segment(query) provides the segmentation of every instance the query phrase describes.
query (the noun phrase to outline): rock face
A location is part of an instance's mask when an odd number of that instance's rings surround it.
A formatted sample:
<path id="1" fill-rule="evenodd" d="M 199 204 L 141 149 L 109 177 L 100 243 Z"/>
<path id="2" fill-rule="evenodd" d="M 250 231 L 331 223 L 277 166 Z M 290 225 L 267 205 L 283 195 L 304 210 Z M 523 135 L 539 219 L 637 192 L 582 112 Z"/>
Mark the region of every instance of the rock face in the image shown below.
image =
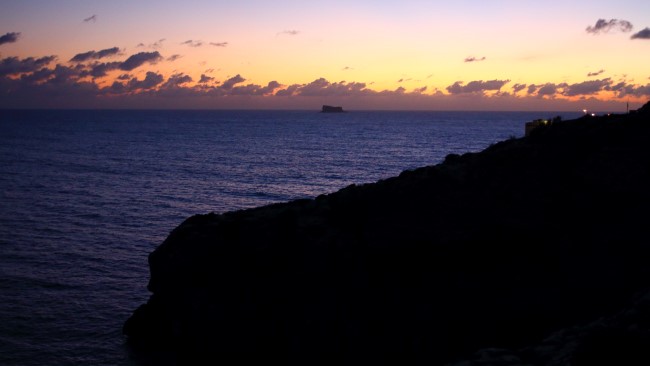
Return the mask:
<path id="1" fill-rule="evenodd" d="M 183 364 L 206 357 L 209 362 L 247 363 L 258 361 L 300 365 L 316 364 L 539 365 L 555 364 L 592 365 L 600 352 L 633 354 L 649 348 L 650 315 L 634 307 L 649 303 L 632 299 L 648 286 L 650 239 L 647 231 L 650 202 L 650 118 L 647 107 L 629 116 L 589 117 L 538 128 L 525 138 L 505 140 L 479 153 L 448 156 L 442 164 L 403 172 L 400 176 L 371 184 L 348 187 L 332 194 L 243 211 L 192 216 L 180 225 L 149 257 L 151 298 L 125 323 L 124 332 L 136 349 L 152 353 L 168 352 L 171 363 Z"/>
<path id="2" fill-rule="evenodd" d="M 323 105 L 322 108 L 321 112 L 326 113 L 342 113 L 344 112 L 343 108 L 339 106 L 335 106 Z"/>

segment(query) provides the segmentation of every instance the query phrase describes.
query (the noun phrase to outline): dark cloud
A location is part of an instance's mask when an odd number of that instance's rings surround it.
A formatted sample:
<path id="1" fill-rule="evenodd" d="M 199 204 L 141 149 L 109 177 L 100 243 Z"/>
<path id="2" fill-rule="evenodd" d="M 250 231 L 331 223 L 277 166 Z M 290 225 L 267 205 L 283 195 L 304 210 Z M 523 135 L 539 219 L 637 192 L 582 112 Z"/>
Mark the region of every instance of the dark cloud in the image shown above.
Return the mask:
<path id="1" fill-rule="evenodd" d="M 167 58 L 167 61 L 172 62 L 177 60 L 181 58 L 182 58 L 182 56 L 178 54 L 175 54 Z"/>
<path id="2" fill-rule="evenodd" d="M 597 76 L 600 75 L 606 71 L 602 69 L 601 70 L 594 72 L 590 72 L 586 75 L 589 77 Z"/>
<path id="3" fill-rule="evenodd" d="M 475 57 L 471 56 L 464 59 L 464 62 L 468 63 L 471 62 L 478 62 L 486 60 L 486 57 L 484 56 L 480 58 Z"/>
<path id="4" fill-rule="evenodd" d="M 20 37 L 21 33 L 19 32 L 10 32 L 0 36 L 0 45 L 7 43 L 13 43 L 17 41 Z"/>
<path id="5" fill-rule="evenodd" d="M 228 93 L 228 95 L 237 96 L 260 96 L 271 95 L 277 89 L 282 85 L 276 81 L 271 81 L 264 87 L 254 84 L 250 84 L 242 86 L 233 87 Z"/>
<path id="6" fill-rule="evenodd" d="M 631 36 L 631 39 L 650 39 L 650 28 L 647 27 L 642 30 L 636 33 Z"/>
<path id="7" fill-rule="evenodd" d="M 163 87 L 167 88 L 171 88 L 180 86 L 183 84 L 188 83 L 194 81 L 191 77 L 187 75 L 182 73 L 177 73 L 179 74 L 175 74 L 171 75 L 167 81 L 163 86 Z"/>
<path id="8" fill-rule="evenodd" d="M 191 47 L 199 47 L 203 46 L 203 42 L 202 41 L 198 41 L 188 40 L 184 42 L 181 42 L 182 45 L 187 45 Z"/>
<path id="9" fill-rule="evenodd" d="M 213 68 L 208 68 L 210 69 L 206 69 L 205 72 L 206 73 L 211 73 L 215 71 Z"/>
<path id="10" fill-rule="evenodd" d="M 47 57 L 37 58 L 29 57 L 24 59 L 20 59 L 17 57 L 10 57 L 0 60 L 0 76 L 13 75 L 24 73 L 29 73 L 34 72 L 48 65 L 57 59 L 55 56 L 45 56 Z"/>
<path id="11" fill-rule="evenodd" d="M 88 73 L 91 77 L 97 78 L 106 76 L 109 71 L 115 70 L 120 68 L 121 62 L 112 62 L 108 63 L 99 63 L 92 65 L 91 69 Z M 125 71 L 130 71 L 129 69 Z"/>
<path id="12" fill-rule="evenodd" d="M 115 70 L 131 71 L 146 63 L 154 63 L 162 59 L 162 56 L 156 51 L 154 52 L 141 52 L 133 55 L 123 62 L 119 62 L 98 63 L 92 64 L 90 70 L 86 73 L 94 78 L 98 78 L 106 76 L 108 72 Z"/>
<path id="13" fill-rule="evenodd" d="M 277 35 L 286 35 L 295 36 L 299 34 L 301 32 L 297 30 L 287 30 L 277 33 Z"/>
<path id="14" fill-rule="evenodd" d="M 131 56 L 124 62 L 120 63 L 119 68 L 124 71 L 130 71 L 146 63 L 154 63 L 162 59 L 162 57 L 159 52 L 155 51 L 156 52 L 142 52 L 135 54 Z"/>
<path id="15" fill-rule="evenodd" d="M 228 42 L 210 42 L 209 45 L 217 47 L 224 47 L 228 46 Z"/>
<path id="16" fill-rule="evenodd" d="M 282 89 L 276 92 L 275 95 L 278 96 L 282 97 L 287 96 L 292 96 L 296 94 L 298 89 L 301 87 L 297 84 L 293 84 L 284 89 Z"/>
<path id="17" fill-rule="evenodd" d="M 624 20 L 612 19 L 608 20 L 602 19 L 598 19 L 594 26 L 588 26 L 586 29 L 587 32 L 593 34 L 606 33 L 612 30 L 618 30 L 622 32 L 628 32 L 632 31 L 633 27 L 632 23 L 628 21 Z"/>
<path id="18" fill-rule="evenodd" d="M 344 70 L 342 71 L 353 70 L 353 68 L 348 66 L 346 66 L 341 69 Z"/>
<path id="19" fill-rule="evenodd" d="M 366 87 L 366 83 L 350 82 L 347 83 L 343 81 L 332 83 L 323 78 L 320 78 L 310 83 L 301 86 L 295 90 L 296 95 L 305 96 L 348 96 L 365 94 L 370 91 Z"/>
<path id="20" fill-rule="evenodd" d="M 545 84 L 540 86 L 537 90 L 536 95 L 541 97 L 544 96 L 553 96 L 558 93 L 559 85 L 552 83 L 547 83 Z"/>
<path id="21" fill-rule="evenodd" d="M 228 90 L 232 89 L 235 85 L 243 82 L 247 80 L 245 79 L 238 74 L 236 76 L 232 77 L 224 82 L 221 87 L 222 89 L 227 90 Z"/>
<path id="22" fill-rule="evenodd" d="M 414 93 L 419 94 L 423 93 L 428 89 L 427 86 L 425 86 L 423 87 L 414 89 L 413 92 Z"/>
<path id="23" fill-rule="evenodd" d="M 143 80 L 138 80 L 137 78 L 133 78 L 128 82 L 127 86 L 129 90 L 134 91 L 132 90 L 143 89 L 145 90 L 153 88 L 158 85 L 162 83 L 164 79 L 162 75 L 154 72 L 149 71 Z"/>
<path id="24" fill-rule="evenodd" d="M 83 19 L 83 22 L 96 22 L 97 18 L 97 15 L 93 14 L 93 15 L 87 18 Z"/>
<path id="25" fill-rule="evenodd" d="M 120 53 L 119 47 L 114 47 L 112 48 L 106 49 L 98 51 L 94 51 L 94 50 L 83 53 L 77 54 L 69 61 L 74 62 L 84 62 L 90 60 L 94 60 L 112 56 L 116 55 Z"/>
<path id="26" fill-rule="evenodd" d="M 464 82 L 458 81 L 451 85 L 446 88 L 447 91 L 452 94 L 471 93 L 482 93 L 486 91 L 498 91 L 507 83 L 511 80 L 494 80 L 484 81 L 480 80 L 478 81 L 470 81 L 467 85 L 463 85 Z"/>
<path id="27" fill-rule="evenodd" d="M 213 77 L 208 76 L 204 74 L 201 74 L 201 77 L 199 81 L 197 82 L 200 84 L 208 83 L 214 81 L 215 78 Z"/>
<path id="28" fill-rule="evenodd" d="M 517 93 L 522 90 L 526 88 L 526 84 L 514 84 L 512 88 L 514 93 Z"/>
<path id="29" fill-rule="evenodd" d="M 585 81 L 584 82 L 566 85 L 564 87 L 563 95 L 567 96 L 590 95 L 596 94 L 612 84 L 611 79 L 607 78 L 606 79 Z"/>
<path id="30" fill-rule="evenodd" d="M 122 74 L 117 77 L 118 80 L 129 80 L 131 79 L 131 75 L 127 74 Z"/>

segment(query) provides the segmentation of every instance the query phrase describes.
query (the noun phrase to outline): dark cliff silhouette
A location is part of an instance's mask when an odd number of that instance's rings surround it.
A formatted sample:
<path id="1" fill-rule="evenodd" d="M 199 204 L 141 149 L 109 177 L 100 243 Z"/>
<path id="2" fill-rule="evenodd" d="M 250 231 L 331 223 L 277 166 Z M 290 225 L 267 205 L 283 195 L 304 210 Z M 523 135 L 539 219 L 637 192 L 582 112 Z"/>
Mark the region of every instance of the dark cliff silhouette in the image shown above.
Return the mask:
<path id="1" fill-rule="evenodd" d="M 452 365 L 473 365 L 593 365 L 622 359 L 627 365 L 646 364 L 650 358 L 650 297 L 643 292 L 650 284 L 648 212 L 650 205 L 650 104 L 633 114 L 583 118 L 535 128 L 528 137 L 502 141 L 477 154 L 449 155 L 442 164 L 409 171 L 377 183 L 348 187 L 330 195 L 223 214 L 196 215 L 186 220 L 149 256 L 151 298 L 125 323 L 124 331 L 136 351 L 153 354 L 168 352 L 167 359 L 182 365 L 204 357 L 210 362 L 246 363 L 260 361 L 297 365 L 321 364 Z"/>
<path id="2" fill-rule="evenodd" d="M 345 112 L 341 106 L 335 106 L 323 105 L 322 108 L 321 112 L 324 113 L 341 113 Z"/>

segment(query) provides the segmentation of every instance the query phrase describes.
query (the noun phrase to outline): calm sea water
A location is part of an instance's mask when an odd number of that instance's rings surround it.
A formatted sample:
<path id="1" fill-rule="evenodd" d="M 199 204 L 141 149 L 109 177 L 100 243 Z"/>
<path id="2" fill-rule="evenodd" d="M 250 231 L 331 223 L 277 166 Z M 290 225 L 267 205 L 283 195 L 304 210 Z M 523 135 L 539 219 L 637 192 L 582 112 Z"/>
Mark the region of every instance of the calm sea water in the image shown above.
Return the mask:
<path id="1" fill-rule="evenodd" d="M 367 183 L 397 175 L 403 170 L 439 163 L 447 154 L 481 150 L 490 144 L 514 136 L 522 136 L 525 121 L 560 114 L 565 118 L 577 116 L 559 113 L 435 112 L 354 112 L 343 114 L 324 114 L 301 111 L 0 111 L 0 365 L 138 365 L 137 361 L 124 344 L 121 327 L 132 311 L 149 297 L 146 287 L 148 279 L 147 255 L 164 240 L 169 231 L 193 214 L 234 210 L 333 192 L 350 184 Z"/>

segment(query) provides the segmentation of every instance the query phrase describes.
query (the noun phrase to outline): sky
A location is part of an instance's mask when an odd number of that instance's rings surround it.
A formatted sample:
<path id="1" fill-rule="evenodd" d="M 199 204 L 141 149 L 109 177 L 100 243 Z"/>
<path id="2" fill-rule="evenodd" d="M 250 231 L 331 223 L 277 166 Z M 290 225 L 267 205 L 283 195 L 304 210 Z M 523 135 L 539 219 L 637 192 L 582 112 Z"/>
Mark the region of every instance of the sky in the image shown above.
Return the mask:
<path id="1" fill-rule="evenodd" d="M 375 109 L 410 110 L 547 110 L 564 111 L 587 110 L 616 112 L 637 108 L 650 99 L 650 0 L 587 1 L 469 0 L 448 1 L 388 0 L 271 1 L 253 0 L 225 1 L 20 0 L 0 4 L 0 108 L 146 108 L 231 109 L 319 109 L 322 104 L 340 105 L 349 110 Z"/>

